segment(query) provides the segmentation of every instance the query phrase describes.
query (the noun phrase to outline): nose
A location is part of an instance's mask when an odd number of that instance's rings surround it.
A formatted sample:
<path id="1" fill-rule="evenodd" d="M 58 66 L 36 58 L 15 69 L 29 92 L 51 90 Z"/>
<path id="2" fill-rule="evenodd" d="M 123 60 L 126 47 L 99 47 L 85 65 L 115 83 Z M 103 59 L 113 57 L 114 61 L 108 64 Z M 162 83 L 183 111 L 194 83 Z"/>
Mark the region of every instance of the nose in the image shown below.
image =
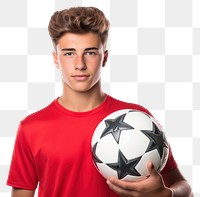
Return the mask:
<path id="1" fill-rule="evenodd" d="M 87 67 L 84 59 L 84 56 L 80 55 L 81 56 L 77 56 L 77 60 L 75 65 L 75 69 L 78 70 L 86 70 Z"/>

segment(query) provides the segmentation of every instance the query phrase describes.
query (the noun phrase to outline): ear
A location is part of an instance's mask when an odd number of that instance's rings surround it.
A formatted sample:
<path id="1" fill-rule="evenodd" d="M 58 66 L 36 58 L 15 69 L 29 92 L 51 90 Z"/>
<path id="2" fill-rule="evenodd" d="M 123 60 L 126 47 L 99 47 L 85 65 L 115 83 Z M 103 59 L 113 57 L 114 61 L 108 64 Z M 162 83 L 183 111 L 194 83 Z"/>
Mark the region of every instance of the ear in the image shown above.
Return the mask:
<path id="1" fill-rule="evenodd" d="M 102 66 L 104 67 L 107 61 L 108 57 L 108 50 L 105 50 L 104 55 L 103 63 Z"/>
<path id="2" fill-rule="evenodd" d="M 54 51 L 52 52 L 54 63 L 57 69 L 59 69 L 60 68 L 58 60 L 57 53 Z"/>

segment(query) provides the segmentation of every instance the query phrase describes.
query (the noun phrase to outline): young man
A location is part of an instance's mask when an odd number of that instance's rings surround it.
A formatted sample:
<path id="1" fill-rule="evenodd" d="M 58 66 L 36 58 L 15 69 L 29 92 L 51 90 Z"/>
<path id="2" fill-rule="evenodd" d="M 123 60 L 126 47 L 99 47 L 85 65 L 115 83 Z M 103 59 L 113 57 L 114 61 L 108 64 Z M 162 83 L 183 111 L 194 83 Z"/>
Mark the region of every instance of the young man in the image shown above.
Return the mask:
<path id="1" fill-rule="evenodd" d="M 191 190 L 187 182 L 183 177 L 179 170 L 170 150 L 169 158 L 165 168 L 161 173 L 156 172 L 151 162 L 147 165 L 150 175 L 146 180 L 138 182 L 127 182 L 112 178 L 105 180 L 96 169 L 92 161 L 91 148 L 91 139 L 94 131 L 99 122 L 107 115 L 117 110 L 127 108 L 136 109 L 149 113 L 146 109 L 139 105 L 127 103 L 117 100 L 104 93 L 101 88 L 101 70 L 105 66 L 108 55 L 106 48 L 106 44 L 109 27 L 109 23 L 102 12 L 96 8 L 90 7 L 77 7 L 53 13 L 49 26 L 49 32 L 53 42 L 55 50 L 53 56 L 56 67 L 61 70 L 63 86 L 63 92 L 61 96 L 45 108 L 27 117 L 20 122 L 15 144 L 14 151 L 7 184 L 13 187 L 12 192 L 12 197 L 32 197 L 39 182 L 39 197 L 98 197 L 137 196 L 144 197 L 148 196 L 152 197 L 191 196 Z"/>

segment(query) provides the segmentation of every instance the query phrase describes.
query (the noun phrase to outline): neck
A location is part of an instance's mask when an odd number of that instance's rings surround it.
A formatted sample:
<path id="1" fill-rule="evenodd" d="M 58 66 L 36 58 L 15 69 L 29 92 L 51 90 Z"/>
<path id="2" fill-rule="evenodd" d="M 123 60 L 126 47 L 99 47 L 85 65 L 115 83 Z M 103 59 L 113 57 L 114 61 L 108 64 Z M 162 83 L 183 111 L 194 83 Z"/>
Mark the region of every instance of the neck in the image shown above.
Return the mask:
<path id="1" fill-rule="evenodd" d="M 104 101 L 106 96 L 103 92 L 99 86 L 98 88 L 94 88 L 86 92 L 67 91 L 64 89 L 63 93 L 59 99 L 58 100 L 59 103 L 64 107 L 69 110 L 77 112 L 82 112 L 91 110 L 97 107 Z"/>

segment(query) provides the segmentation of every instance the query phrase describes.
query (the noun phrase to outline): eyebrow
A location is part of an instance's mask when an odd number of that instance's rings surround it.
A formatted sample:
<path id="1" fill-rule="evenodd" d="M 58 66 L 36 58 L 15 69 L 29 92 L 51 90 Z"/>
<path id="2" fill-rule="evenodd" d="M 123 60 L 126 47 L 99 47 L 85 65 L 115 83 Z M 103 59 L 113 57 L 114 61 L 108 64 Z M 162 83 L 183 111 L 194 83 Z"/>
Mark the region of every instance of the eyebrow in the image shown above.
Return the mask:
<path id="1" fill-rule="evenodd" d="M 95 47 L 88 47 L 90 48 L 85 48 L 84 51 L 95 50 L 99 50 L 99 48 Z M 74 48 L 65 48 L 61 49 L 61 51 L 76 51 L 76 49 Z"/>

